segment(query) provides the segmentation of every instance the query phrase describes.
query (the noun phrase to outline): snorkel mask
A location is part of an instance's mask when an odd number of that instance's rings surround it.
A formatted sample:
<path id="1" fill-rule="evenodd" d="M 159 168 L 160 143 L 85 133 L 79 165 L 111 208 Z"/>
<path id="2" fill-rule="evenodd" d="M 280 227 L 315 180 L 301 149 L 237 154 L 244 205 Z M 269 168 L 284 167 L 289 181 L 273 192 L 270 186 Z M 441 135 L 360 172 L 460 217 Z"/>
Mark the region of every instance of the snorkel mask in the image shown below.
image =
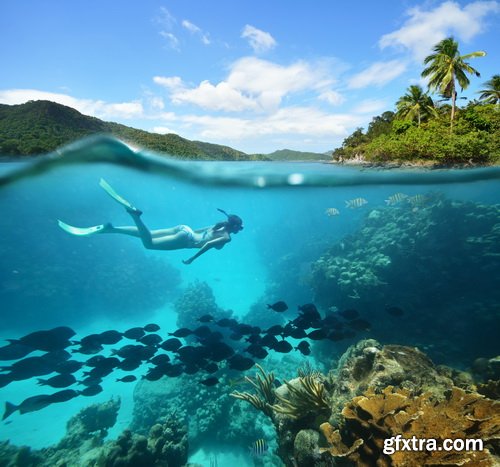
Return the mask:
<path id="1" fill-rule="evenodd" d="M 242 219 L 238 216 L 233 214 L 229 214 L 223 210 L 219 208 L 217 208 L 218 211 L 222 213 L 227 217 L 227 221 L 229 225 L 230 230 L 235 233 L 239 231 L 243 230 L 243 223 Z"/>

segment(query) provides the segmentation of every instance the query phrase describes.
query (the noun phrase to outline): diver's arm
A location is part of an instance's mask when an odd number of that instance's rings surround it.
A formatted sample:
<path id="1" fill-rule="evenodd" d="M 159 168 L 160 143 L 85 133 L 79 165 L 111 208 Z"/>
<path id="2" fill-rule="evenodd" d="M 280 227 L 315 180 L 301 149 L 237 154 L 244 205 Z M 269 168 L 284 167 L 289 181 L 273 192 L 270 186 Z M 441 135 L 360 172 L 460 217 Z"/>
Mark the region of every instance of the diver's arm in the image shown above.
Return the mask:
<path id="1" fill-rule="evenodd" d="M 184 265 L 185 264 L 190 264 L 197 258 L 209 250 L 213 248 L 217 248 L 219 249 L 223 247 L 225 243 L 229 242 L 230 238 L 221 237 L 210 241 L 205 244 L 196 254 L 187 260 L 183 260 Z"/>

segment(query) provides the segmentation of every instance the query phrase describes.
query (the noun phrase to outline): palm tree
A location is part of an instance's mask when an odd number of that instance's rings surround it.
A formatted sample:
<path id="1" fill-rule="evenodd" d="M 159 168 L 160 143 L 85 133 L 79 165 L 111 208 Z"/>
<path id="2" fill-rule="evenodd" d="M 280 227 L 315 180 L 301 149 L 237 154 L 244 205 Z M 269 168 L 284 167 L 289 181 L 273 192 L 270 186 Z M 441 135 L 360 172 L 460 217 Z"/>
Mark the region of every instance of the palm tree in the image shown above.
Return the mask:
<path id="1" fill-rule="evenodd" d="M 479 91 L 481 94 L 479 98 L 481 100 L 488 104 L 495 104 L 500 105 L 500 75 L 496 74 L 498 75 L 493 75 L 493 77 L 485 83 L 484 82 L 485 89 Z"/>
<path id="2" fill-rule="evenodd" d="M 407 119 L 413 120 L 417 119 L 419 128 L 422 120 L 430 115 L 437 116 L 437 112 L 430 96 L 424 92 L 421 86 L 417 85 L 412 85 L 407 89 L 407 93 L 398 100 L 396 104 L 397 112 L 397 116 Z"/>
<path id="3" fill-rule="evenodd" d="M 442 96 L 451 100 L 452 110 L 451 108 L 450 131 L 452 131 L 455 113 L 457 93 L 456 86 L 456 80 L 462 91 L 467 88 L 470 83 L 467 74 L 473 74 L 479 77 L 480 73 L 468 64 L 466 60 L 473 58 L 485 56 L 487 52 L 481 51 L 477 51 L 464 55 L 460 55 L 458 48 L 458 43 L 452 37 L 448 37 L 435 45 L 433 49 L 434 53 L 428 56 L 424 60 L 424 64 L 428 65 L 421 73 L 422 77 L 429 77 L 429 81 L 428 85 L 429 89 L 437 90 Z"/>

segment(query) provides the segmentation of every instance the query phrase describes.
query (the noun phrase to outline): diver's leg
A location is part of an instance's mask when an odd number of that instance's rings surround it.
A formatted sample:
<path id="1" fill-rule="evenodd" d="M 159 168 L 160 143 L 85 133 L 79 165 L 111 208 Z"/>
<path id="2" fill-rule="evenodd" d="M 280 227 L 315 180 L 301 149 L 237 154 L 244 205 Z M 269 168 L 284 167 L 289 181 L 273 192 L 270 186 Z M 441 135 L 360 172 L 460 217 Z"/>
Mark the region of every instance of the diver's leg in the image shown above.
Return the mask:
<path id="1" fill-rule="evenodd" d="M 133 220 L 137 228 L 137 232 L 140 239 L 141 238 L 143 244 L 145 248 L 149 249 L 153 248 L 153 239 L 151 231 L 147 227 L 144 223 L 141 218 L 142 212 L 140 211 L 126 208 L 127 212 L 129 213 Z"/>

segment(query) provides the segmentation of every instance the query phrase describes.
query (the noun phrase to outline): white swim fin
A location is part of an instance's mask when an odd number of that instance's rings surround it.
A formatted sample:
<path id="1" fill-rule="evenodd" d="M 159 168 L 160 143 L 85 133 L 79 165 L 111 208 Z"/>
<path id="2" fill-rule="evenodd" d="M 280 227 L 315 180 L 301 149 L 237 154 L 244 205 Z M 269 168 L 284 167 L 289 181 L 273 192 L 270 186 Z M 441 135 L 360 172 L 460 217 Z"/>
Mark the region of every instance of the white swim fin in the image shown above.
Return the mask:
<path id="1" fill-rule="evenodd" d="M 58 224 L 60 228 L 69 233 L 73 235 L 80 236 L 86 236 L 94 234 L 102 231 L 106 226 L 104 225 L 99 225 L 85 228 L 81 228 L 69 225 L 58 219 Z"/>
<path id="2" fill-rule="evenodd" d="M 122 197 L 102 178 L 101 178 L 99 183 L 102 188 L 116 201 L 122 205 L 123 205 L 127 210 L 136 212 L 140 211 L 136 208 L 130 203 Z"/>

